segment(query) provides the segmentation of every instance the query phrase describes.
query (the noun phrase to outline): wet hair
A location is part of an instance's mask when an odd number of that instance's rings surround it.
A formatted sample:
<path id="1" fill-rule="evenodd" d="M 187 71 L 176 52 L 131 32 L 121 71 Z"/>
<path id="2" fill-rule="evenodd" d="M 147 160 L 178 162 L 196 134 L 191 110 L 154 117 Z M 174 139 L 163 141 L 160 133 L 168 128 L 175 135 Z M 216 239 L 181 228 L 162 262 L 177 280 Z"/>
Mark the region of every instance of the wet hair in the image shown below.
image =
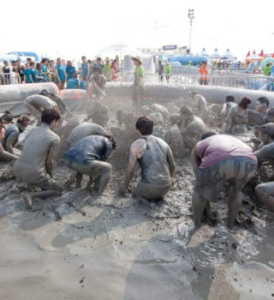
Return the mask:
<path id="1" fill-rule="evenodd" d="M 226 98 L 225 102 L 234 102 L 235 101 L 234 96 L 230 95 L 229 94 Z"/>
<path id="2" fill-rule="evenodd" d="M 274 117 L 274 108 L 272 108 L 267 111 L 267 116 L 269 116 Z"/>
<path id="3" fill-rule="evenodd" d="M 261 131 L 261 133 L 266 134 L 272 139 L 274 139 L 274 123 L 268 123 L 264 125 L 263 125 L 260 127 Z"/>
<path id="4" fill-rule="evenodd" d="M 41 95 L 46 95 L 50 94 L 48 90 L 47 89 L 43 89 L 40 94 Z"/>
<path id="5" fill-rule="evenodd" d="M 116 148 L 116 142 L 113 137 L 113 136 L 106 135 L 106 138 L 108 138 L 112 145 L 113 150 L 117 149 Z"/>
<path id="6" fill-rule="evenodd" d="M 175 124 L 177 124 L 178 120 L 180 124 L 182 121 L 180 115 L 181 114 L 174 113 L 170 115 L 169 120 L 172 125 Z"/>
<path id="7" fill-rule="evenodd" d="M 202 133 L 201 140 L 204 140 L 212 136 L 217 135 L 217 133 L 213 131 L 207 131 L 209 132 L 205 132 L 203 135 Z"/>
<path id="8" fill-rule="evenodd" d="M 243 97 L 239 104 L 239 107 L 242 107 L 243 109 L 247 109 L 247 108 L 250 103 L 252 103 L 251 99 L 247 97 Z"/>
<path id="9" fill-rule="evenodd" d="M 180 109 L 181 114 L 189 114 L 193 115 L 193 112 L 191 108 L 186 105 L 184 106 Z"/>
<path id="10" fill-rule="evenodd" d="M 43 63 L 47 62 L 47 58 L 43 58 L 41 62 L 42 63 Z"/>
<path id="11" fill-rule="evenodd" d="M 8 123 L 12 123 L 13 119 L 13 115 L 10 113 L 12 112 L 6 111 L 5 112 L 0 118 L 0 124 L 3 120 L 4 121 Z"/>
<path id="12" fill-rule="evenodd" d="M 60 112 L 56 109 L 45 109 L 42 114 L 41 119 L 42 123 L 45 123 L 49 125 L 54 121 L 59 121 L 61 117 Z"/>
<path id="13" fill-rule="evenodd" d="M 30 117 L 26 115 L 22 115 L 17 119 L 17 123 L 19 123 L 21 125 L 26 125 L 26 122 L 27 124 L 30 120 Z"/>
<path id="14" fill-rule="evenodd" d="M 93 72 L 97 72 L 101 73 L 101 67 L 97 66 L 95 66 L 93 70 Z"/>
<path id="15" fill-rule="evenodd" d="M 256 100 L 259 101 L 263 106 L 263 104 L 267 107 L 268 107 L 270 103 L 268 98 L 266 97 L 260 97 Z"/>
<path id="16" fill-rule="evenodd" d="M 139 117 L 136 123 L 136 129 L 139 130 L 142 135 L 149 135 L 153 133 L 153 127 L 154 123 L 153 120 L 150 119 L 144 116 L 140 117 Z"/>

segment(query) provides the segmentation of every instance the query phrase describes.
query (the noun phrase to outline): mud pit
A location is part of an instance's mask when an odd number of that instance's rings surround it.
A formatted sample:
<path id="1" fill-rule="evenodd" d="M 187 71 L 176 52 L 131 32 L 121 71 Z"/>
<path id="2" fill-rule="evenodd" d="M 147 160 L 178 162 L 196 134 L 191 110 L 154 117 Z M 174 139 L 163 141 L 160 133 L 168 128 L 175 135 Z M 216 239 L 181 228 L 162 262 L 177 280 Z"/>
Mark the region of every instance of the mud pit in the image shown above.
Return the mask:
<path id="1" fill-rule="evenodd" d="M 225 227 L 227 213 L 226 190 L 222 193 L 220 201 L 214 207 L 218 212 L 218 224 L 213 227 L 206 224 L 192 236 L 188 236 L 188 229 L 192 224 L 191 199 L 194 180 L 189 157 L 176 159 L 177 167 L 175 178 L 176 184 L 162 203 L 158 204 L 156 209 L 152 210 L 136 201 L 128 193 L 124 199 L 116 193 L 123 179 L 127 162 L 126 153 L 128 142 L 121 146 L 117 140 L 118 148 L 109 162 L 113 165 L 113 176 L 102 198 L 96 198 L 86 191 L 72 189 L 63 193 L 60 197 L 37 201 L 31 212 L 25 209 L 21 194 L 26 189 L 25 185 L 12 179 L 3 180 L 0 185 L 0 230 L 1 248 L 0 299 L 11 299 L 24 300 L 33 295 L 33 299 L 45 300 L 52 299 L 133 300 L 170 299 L 174 300 L 211 299 L 274 299 L 274 258 L 273 217 L 264 210 L 255 208 L 248 196 L 245 197 L 242 210 L 247 221 L 236 226 L 234 232 L 229 232 Z M 55 170 L 55 178 L 62 183 L 66 182 L 71 173 L 67 168 L 63 167 L 60 159 Z M 137 173 L 131 184 L 131 190 L 136 185 Z M 245 140 L 249 140 L 248 133 L 240 137 Z M 110 127 L 116 123 L 112 119 Z"/>

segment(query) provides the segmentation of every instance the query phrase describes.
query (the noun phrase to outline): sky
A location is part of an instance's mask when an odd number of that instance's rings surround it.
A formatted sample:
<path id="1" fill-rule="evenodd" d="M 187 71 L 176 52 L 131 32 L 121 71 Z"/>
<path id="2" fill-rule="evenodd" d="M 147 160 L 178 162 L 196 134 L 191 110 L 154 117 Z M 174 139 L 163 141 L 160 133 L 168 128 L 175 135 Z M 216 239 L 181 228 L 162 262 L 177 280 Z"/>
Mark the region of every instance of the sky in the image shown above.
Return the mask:
<path id="1" fill-rule="evenodd" d="M 6 13 L 1 13 L 0 53 L 6 53 L 10 51 L 31 51 L 56 57 L 60 56 L 65 59 L 77 59 L 84 55 L 91 58 L 102 49 L 109 46 L 122 43 L 133 47 L 160 48 L 164 45 L 170 45 L 189 46 L 190 23 L 187 15 L 189 9 L 195 9 L 195 19 L 193 20 L 191 48 L 194 54 L 202 52 L 203 47 L 211 55 L 217 47 L 221 55 L 228 49 L 241 60 L 245 57 L 248 51 L 259 53 L 263 49 L 265 53 L 274 53 L 274 23 L 272 19 L 272 13 L 274 9 L 274 0 L 266 0 L 260 2 L 237 0 L 224 1 L 210 0 L 205 1 L 197 0 L 186 1 L 180 0 L 157 1 L 153 0 L 141 0 L 137 1 L 123 0 L 105 0 L 100 1 L 88 0 L 67 1 L 63 0 L 14 0 L 4 2 L 2 8 Z"/>

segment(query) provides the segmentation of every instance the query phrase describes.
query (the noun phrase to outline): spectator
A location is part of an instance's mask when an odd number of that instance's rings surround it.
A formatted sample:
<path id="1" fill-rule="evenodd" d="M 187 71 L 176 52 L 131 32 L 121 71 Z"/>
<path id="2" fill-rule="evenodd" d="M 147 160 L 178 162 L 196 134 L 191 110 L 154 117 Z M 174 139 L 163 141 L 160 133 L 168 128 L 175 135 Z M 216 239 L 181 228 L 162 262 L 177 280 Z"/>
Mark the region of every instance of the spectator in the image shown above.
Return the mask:
<path id="1" fill-rule="evenodd" d="M 36 67 L 35 66 L 35 62 L 31 61 L 30 64 L 30 69 L 32 74 L 33 82 L 35 82 L 35 78 L 36 76 L 35 71 Z"/>
<path id="2" fill-rule="evenodd" d="M 200 85 L 208 85 L 208 77 L 210 69 L 208 65 L 207 67 L 207 63 L 208 62 L 204 61 L 203 60 L 202 65 L 199 70 L 200 76 Z"/>
<path id="3" fill-rule="evenodd" d="M 70 79 L 68 79 L 67 84 L 67 89 L 77 89 L 79 86 L 79 80 L 77 79 L 77 75 L 78 74 L 74 73 L 72 78 Z"/>
<path id="4" fill-rule="evenodd" d="M 32 69 L 31 71 L 29 63 L 27 63 L 25 64 L 24 77 L 24 82 L 27 83 L 33 83 L 34 81 L 33 82 Z"/>
<path id="5" fill-rule="evenodd" d="M 18 84 L 19 82 L 19 75 L 17 71 L 17 69 L 18 68 L 14 67 L 11 72 L 10 75 L 10 84 Z"/>
<path id="6" fill-rule="evenodd" d="M 31 58 L 27 58 L 27 62 L 30 64 L 32 62 Z"/>
<path id="7" fill-rule="evenodd" d="M 116 81 L 115 82 L 119 80 L 119 74 L 118 76 L 119 71 L 118 66 L 118 62 L 115 58 L 114 61 L 113 61 L 111 66 L 112 74 L 112 81 Z"/>
<path id="8" fill-rule="evenodd" d="M 86 57 L 84 55 L 82 58 L 81 70 L 81 74 L 83 78 L 83 80 L 87 81 L 89 77 L 89 65 L 86 61 Z"/>
<path id="9" fill-rule="evenodd" d="M 48 75 L 48 69 L 47 65 L 48 63 L 46 58 L 43 58 L 42 60 L 41 69 L 41 73 L 44 79 L 44 82 L 47 82 L 48 80 L 47 73 Z"/>
<path id="10" fill-rule="evenodd" d="M 95 62 L 94 65 L 95 68 L 97 66 L 101 68 L 101 74 L 104 66 L 102 62 L 102 59 L 99 57 L 98 57 Z"/>
<path id="11" fill-rule="evenodd" d="M 41 73 L 41 64 L 39 63 L 37 63 L 36 66 L 34 78 L 34 82 L 36 83 L 43 82 L 44 80 L 44 78 L 42 74 Z"/>
<path id="12" fill-rule="evenodd" d="M 57 70 L 53 60 L 51 60 L 49 64 L 49 68 L 50 74 L 51 75 L 50 78 L 51 80 L 49 81 L 54 82 L 56 83 L 57 79 L 56 76 Z"/>
<path id="13" fill-rule="evenodd" d="M 171 74 L 171 66 L 169 62 L 167 62 L 166 69 L 166 80 L 168 84 L 169 82 L 169 81 Z"/>
<path id="14" fill-rule="evenodd" d="M 106 63 L 103 68 L 103 74 L 106 78 L 109 83 L 112 79 L 112 73 L 111 68 L 110 61 L 109 57 L 106 57 Z"/>
<path id="15" fill-rule="evenodd" d="M 159 61 L 159 70 L 158 75 L 159 73 L 160 82 L 164 82 L 163 81 L 164 68 L 161 61 Z"/>
<path id="16" fill-rule="evenodd" d="M 24 66 L 22 66 L 20 61 L 18 58 L 17 63 L 17 67 L 18 73 L 20 77 L 20 82 L 23 83 L 24 81 L 24 70 L 25 70 Z"/>
<path id="17" fill-rule="evenodd" d="M 76 73 L 76 70 L 74 66 L 72 66 L 72 64 L 70 60 L 68 60 L 67 63 L 66 72 L 67 76 L 67 80 L 72 79 L 74 74 Z"/>
<path id="18" fill-rule="evenodd" d="M 59 57 L 57 60 L 56 71 L 57 85 L 59 89 L 59 90 L 63 90 L 64 89 L 64 85 L 66 81 L 66 75 L 65 71 L 62 67 L 61 63 L 61 59 Z"/>
<path id="19" fill-rule="evenodd" d="M 10 84 L 10 74 L 11 70 L 9 66 L 7 61 L 4 61 L 3 72 L 5 75 L 6 73 L 5 78 L 5 84 Z"/>
<path id="20" fill-rule="evenodd" d="M 263 71 L 264 71 L 264 75 L 267 76 L 271 76 L 271 66 L 273 65 L 270 63 L 272 62 L 268 63 L 265 67 Z"/>

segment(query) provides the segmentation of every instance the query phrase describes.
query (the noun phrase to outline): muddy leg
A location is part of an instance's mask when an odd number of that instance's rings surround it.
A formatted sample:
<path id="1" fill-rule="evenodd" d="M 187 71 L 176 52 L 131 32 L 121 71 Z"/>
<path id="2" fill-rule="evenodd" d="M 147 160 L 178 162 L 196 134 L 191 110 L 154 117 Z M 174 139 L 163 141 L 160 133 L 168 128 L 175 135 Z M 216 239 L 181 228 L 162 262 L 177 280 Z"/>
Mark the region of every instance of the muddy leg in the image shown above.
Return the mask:
<path id="1" fill-rule="evenodd" d="M 101 195 L 102 194 L 110 179 L 111 170 L 112 169 L 108 170 L 97 179 L 96 180 L 95 187 L 97 194 L 97 195 Z"/>
<path id="2" fill-rule="evenodd" d="M 192 207 L 194 218 L 194 223 L 196 227 L 200 227 L 201 226 L 202 218 L 203 217 L 206 205 L 206 200 L 200 196 L 200 194 L 196 191 L 193 192 L 192 203 Z"/>
<path id="3" fill-rule="evenodd" d="M 93 181 L 93 177 L 91 176 L 89 176 L 89 180 L 86 187 L 86 190 L 89 190 L 91 185 Z"/>
<path id="4" fill-rule="evenodd" d="M 242 204 L 242 196 L 241 192 L 240 192 L 237 184 L 236 183 L 232 183 L 230 190 L 228 201 L 228 209 L 229 213 L 228 216 L 228 220 L 227 227 L 231 229 L 233 226 L 235 222 L 237 216 Z"/>
<path id="5" fill-rule="evenodd" d="M 264 184 L 257 185 L 255 191 L 256 195 L 262 202 L 268 210 L 274 213 L 274 202 L 273 187 L 274 183 L 268 183 Z M 271 189 L 269 187 L 270 185 Z"/>
<path id="6" fill-rule="evenodd" d="M 81 183 L 83 176 L 83 174 L 79 173 L 77 173 L 76 178 L 77 183 L 76 184 L 76 188 L 81 188 Z"/>
<path id="7" fill-rule="evenodd" d="M 23 196 L 26 206 L 26 208 L 31 208 L 33 203 L 33 200 L 37 198 L 46 198 L 56 196 L 60 194 L 61 193 L 53 190 L 46 190 L 44 191 L 32 193 L 24 193 Z"/>

